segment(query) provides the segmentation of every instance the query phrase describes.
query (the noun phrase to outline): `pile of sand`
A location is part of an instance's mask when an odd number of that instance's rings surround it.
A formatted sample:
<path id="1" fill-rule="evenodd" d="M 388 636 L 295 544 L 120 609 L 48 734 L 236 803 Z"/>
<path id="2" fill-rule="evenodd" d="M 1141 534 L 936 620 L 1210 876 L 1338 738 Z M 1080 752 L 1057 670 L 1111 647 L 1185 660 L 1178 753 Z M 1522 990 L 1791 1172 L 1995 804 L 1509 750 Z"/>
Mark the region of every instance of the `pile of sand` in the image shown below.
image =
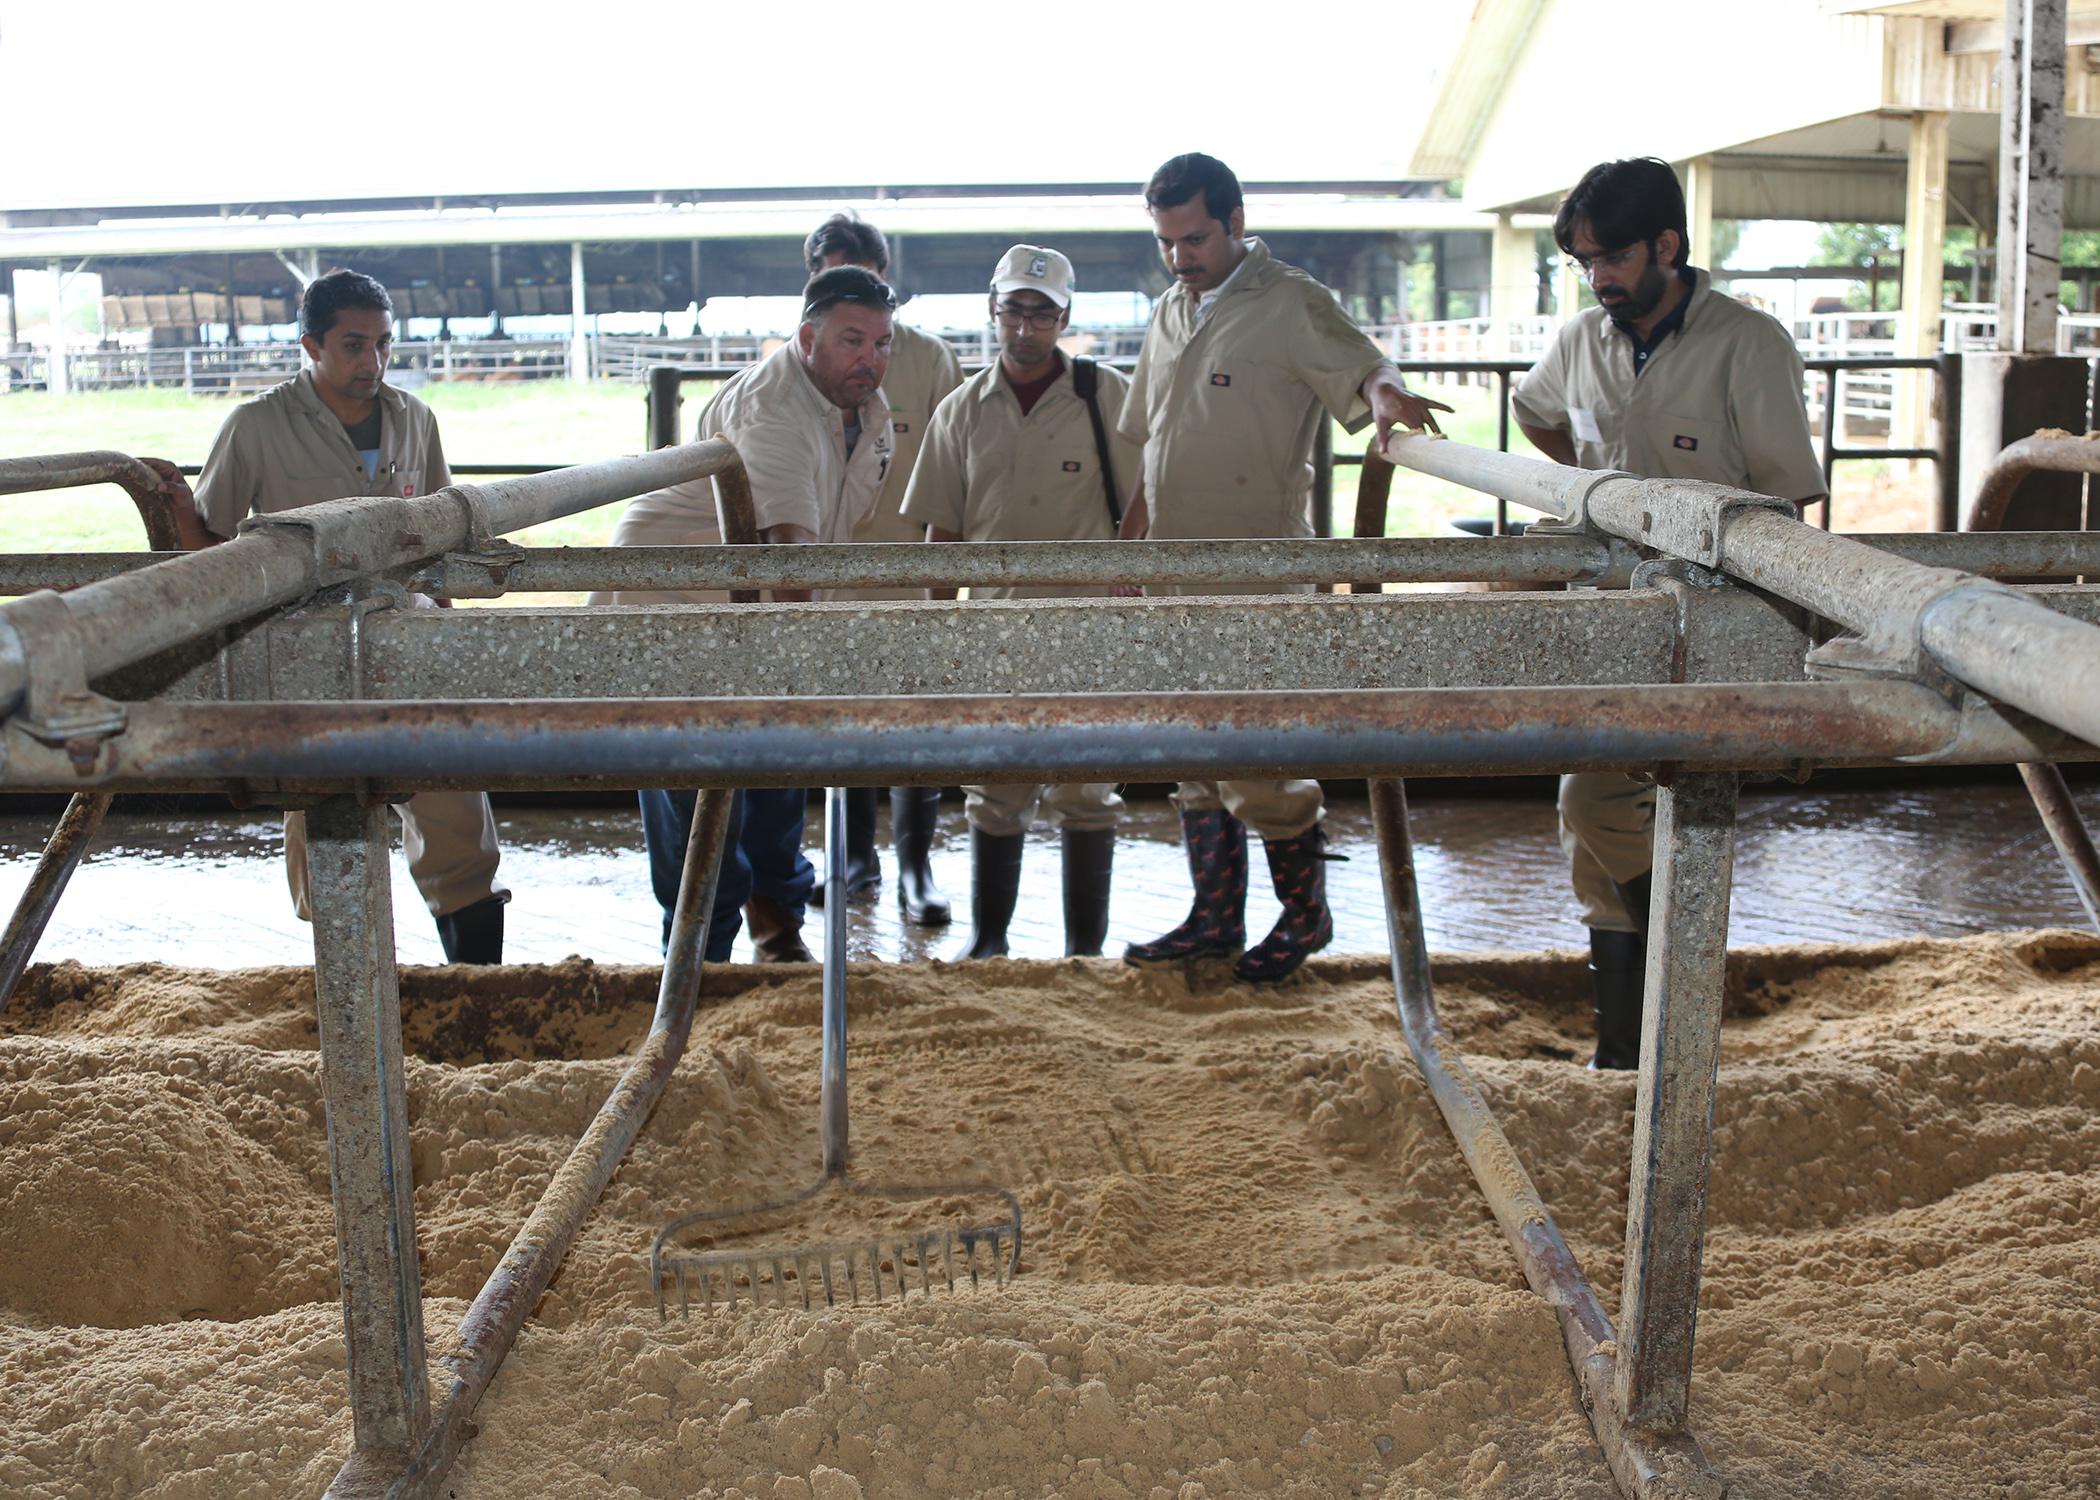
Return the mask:
<path id="1" fill-rule="evenodd" d="M 863 968 L 853 980 L 854 1168 L 863 1178 L 994 1177 L 1019 1192 L 1030 1236 L 1024 1276 L 1007 1291 L 817 1312 L 750 1308 L 658 1323 L 645 1257 L 656 1227 L 687 1209 L 776 1193 L 815 1176 L 818 985 L 813 970 L 716 973 L 686 1063 L 482 1405 L 450 1489 L 471 1500 L 556 1496 L 887 1497 L 1613 1496 L 1546 1309 L 1527 1290 L 1402 1046 L 1382 964 L 1336 959 L 1266 992 L 1232 986 L 1223 972 L 1145 974 L 1108 962 Z M 1738 1496 L 2076 1496 L 2100 1485 L 2100 944 L 2064 933 L 1737 955 L 1723 1059 L 1693 1426 Z M 34 970 L 0 1032 L 0 1494 L 201 1497 L 318 1494 L 348 1446 L 332 1226 L 307 977 L 302 971 Z M 646 1026 L 653 974 L 583 964 L 407 977 L 417 1203 L 433 1357 Z M 1633 1080 L 1581 1072 L 1583 976 L 1571 957 L 1449 960 L 1436 968 L 1446 1021 L 1609 1308 L 1620 1272 Z"/>

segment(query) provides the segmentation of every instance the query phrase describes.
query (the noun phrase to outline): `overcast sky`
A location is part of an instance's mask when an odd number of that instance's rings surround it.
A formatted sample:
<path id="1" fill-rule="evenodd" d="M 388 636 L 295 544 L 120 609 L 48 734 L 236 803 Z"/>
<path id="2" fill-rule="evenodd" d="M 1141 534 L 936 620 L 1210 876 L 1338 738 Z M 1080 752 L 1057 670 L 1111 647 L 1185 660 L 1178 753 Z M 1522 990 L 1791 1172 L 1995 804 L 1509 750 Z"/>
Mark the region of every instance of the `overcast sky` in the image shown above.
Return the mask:
<path id="1" fill-rule="evenodd" d="M 637 188 L 1001 182 L 1139 182 L 1166 156 L 1196 148 L 1221 156 L 1249 181 L 1402 178 L 1439 67 L 1471 10 L 1470 0 L 1404 0 L 1308 26 L 1271 8 L 1154 7 L 1086 0 L 1017 5 L 645 4 L 608 0 L 572 8 L 387 0 L 342 7 L 249 2 L 81 7 L 0 0 L 0 208 Z"/>

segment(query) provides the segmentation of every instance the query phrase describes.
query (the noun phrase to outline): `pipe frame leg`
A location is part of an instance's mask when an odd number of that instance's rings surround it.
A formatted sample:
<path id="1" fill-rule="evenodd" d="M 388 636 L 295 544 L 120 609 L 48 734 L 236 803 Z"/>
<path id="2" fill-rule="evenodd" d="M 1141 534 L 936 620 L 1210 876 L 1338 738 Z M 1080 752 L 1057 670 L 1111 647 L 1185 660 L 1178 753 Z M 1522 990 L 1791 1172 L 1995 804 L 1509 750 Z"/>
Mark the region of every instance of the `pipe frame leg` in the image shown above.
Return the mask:
<path id="1" fill-rule="evenodd" d="M 1682 775 L 1659 792 L 1655 825 L 1655 859 L 1641 1056 L 1637 1090 L 1615 1398 L 1623 1421 L 1640 1430 L 1683 1430 L 1686 1419 L 1705 1228 L 1738 792 L 1734 773 Z"/>
<path id="2" fill-rule="evenodd" d="M 0 1015 L 5 1011 L 57 905 L 114 799 L 109 793 L 75 793 L 54 830 L 0 940 Z"/>
<path id="3" fill-rule="evenodd" d="M 338 1249 L 355 1448 L 368 1461 L 403 1461 L 422 1442 L 431 1418 L 416 1236 L 391 899 L 386 807 L 333 796 L 308 813 L 307 826 L 321 1070 Z"/>

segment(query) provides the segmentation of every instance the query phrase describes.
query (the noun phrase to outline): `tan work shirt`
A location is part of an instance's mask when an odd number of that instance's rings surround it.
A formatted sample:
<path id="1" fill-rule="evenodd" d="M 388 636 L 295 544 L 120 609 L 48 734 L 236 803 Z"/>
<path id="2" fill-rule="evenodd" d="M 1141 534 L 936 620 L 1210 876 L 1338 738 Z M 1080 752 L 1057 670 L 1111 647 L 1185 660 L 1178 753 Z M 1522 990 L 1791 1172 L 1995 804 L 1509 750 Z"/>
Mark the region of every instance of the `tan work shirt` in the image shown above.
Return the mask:
<path id="1" fill-rule="evenodd" d="M 724 434 L 741 455 L 750 478 L 757 529 L 792 523 L 812 531 L 819 542 L 845 542 L 871 511 L 892 467 L 894 451 L 886 402 L 878 390 L 860 408 L 861 435 L 849 459 L 844 443 L 844 413 L 811 384 L 796 343 L 792 340 L 720 388 L 699 415 L 694 438 Z M 721 542 L 711 478 L 702 478 L 640 496 L 625 509 L 612 537 L 612 545 L 697 545 Z M 716 591 L 625 591 L 592 594 L 591 603 L 640 604 L 721 601 L 727 595 Z"/>
<path id="2" fill-rule="evenodd" d="M 961 364 L 944 339 L 898 324 L 895 329 L 890 365 L 881 391 L 889 409 L 894 445 L 890 472 L 867 519 L 856 528 L 853 539 L 859 542 L 923 541 L 923 527 L 907 521 L 901 514 L 908 487 L 930 421 L 944 398 L 962 384 Z"/>
<path id="3" fill-rule="evenodd" d="M 1544 358 L 1528 372 L 1512 394 L 1512 408 L 1526 424 L 1569 433 L 1580 467 L 1726 484 L 1798 502 L 1823 496 L 1826 482 L 1809 431 L 1803 392 L 1803 361 L 1785 329 L 1770 316 L 1712 291 L 1708 273 L 1698 270 L 1679 332 L 1666 337 L 1635 376 L 1632 338 L 1599 307 L 1585 308 L 1563 325 Z"/>
<path id="4" fill-rule="evenodd" d="M 1300 270 L 1273 259 L 1260 239 L 1249 237 L 1246 257 L 1201 317 L 1197 295 L 1178 285 L 1159 300 L 1145 337 L 1120 426 L 1124 438 L 1145 445 L 1145 491 L 1153 539 L 1310 537 L 1311 454 L 1318 426 L 1330 413 L 1354 432 L 1370 417 L 1360 387 L 1385 360 L 1380 350 L 1346 315 L 1325 287 Z"/>
<path id="5" fill-rule="evenodd" d="M 324 404 L 309 370 L 237 407 L 220 428 L 192 493 L 203 525 L 217 537 L 232 537 L 248 514 L 278 512 L 326 500 L 379 495 L 410 497 L 431 493 L 452 483 L 434 415 L 421 400 L 384 382 L 378 388 L 381 424 L 377 470 L 369 475 L 341 420 Z"/>
<path id="6" fill-rule="evenodd" d="M 1026 415 L 998 364 L 975 374 L 939 405 L 910 482 L 903 513 L 919 532 L 930 525 L 972 541 L 1113 540 L 1115 535 L 1089 413 L 1074 386 L 1071 361 L 1061 356 L 1062 371 Z M 1118 433 L 1129 380 L 1114 368 L 1097 365 L 1097 400 L 1106 433 L 1120 507 L 1127 511 L 1138 485 L 1142 459 L 1140 447 Z M 1070 588 L 971 588 L 974 598 L 1049 597 L 1074 594 Z"/>

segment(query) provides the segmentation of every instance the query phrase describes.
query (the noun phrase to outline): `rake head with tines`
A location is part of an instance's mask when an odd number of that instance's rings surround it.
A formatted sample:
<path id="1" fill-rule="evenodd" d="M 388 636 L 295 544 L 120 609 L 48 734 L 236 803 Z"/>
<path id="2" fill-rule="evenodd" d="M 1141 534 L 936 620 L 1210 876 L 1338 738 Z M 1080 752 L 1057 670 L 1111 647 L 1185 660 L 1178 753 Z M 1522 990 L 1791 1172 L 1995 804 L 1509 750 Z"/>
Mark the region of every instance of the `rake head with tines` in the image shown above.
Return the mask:
<path id="1" fill-rule="evenodd" d="M 832 1306 L 932 1294 L 937 1284 L 953 1292 L 963 1277 L 977 1290 L 987 1275 L 996 1289 L 1020 1271 L 1022 1225 L 1019 1199 L 1006 1187 L 981 1182 L 899 1186 L 858 1183 L 849 1175 L 846 1076 L 846 911 L 843 789 L 828 790 L 826 828 L 827 888 L 823 982 L 821 1106 L 824 1168 L 815 1184 L 784 1198 L 685 1215 L 662 1228 L 651 1247 L 651 1280 L 660 1317 L 667 1317 L 673 1292 L 681 1315 L 689 1312 L 696 1295 L 706 1311 L 743 1301 L 781 1306 Z M 998 1198 L 1006 1212 L 992 1222 L 903 1233 L 884 1233 L 792 1246 L 715 1247 L 717 1235 L 736 1232 L 734 1220 L 755 1220 L 826 1195 L 908 1201 Z M 706 1244 L 682 1249 L 676 1239 L 694 1231 Z"/>

